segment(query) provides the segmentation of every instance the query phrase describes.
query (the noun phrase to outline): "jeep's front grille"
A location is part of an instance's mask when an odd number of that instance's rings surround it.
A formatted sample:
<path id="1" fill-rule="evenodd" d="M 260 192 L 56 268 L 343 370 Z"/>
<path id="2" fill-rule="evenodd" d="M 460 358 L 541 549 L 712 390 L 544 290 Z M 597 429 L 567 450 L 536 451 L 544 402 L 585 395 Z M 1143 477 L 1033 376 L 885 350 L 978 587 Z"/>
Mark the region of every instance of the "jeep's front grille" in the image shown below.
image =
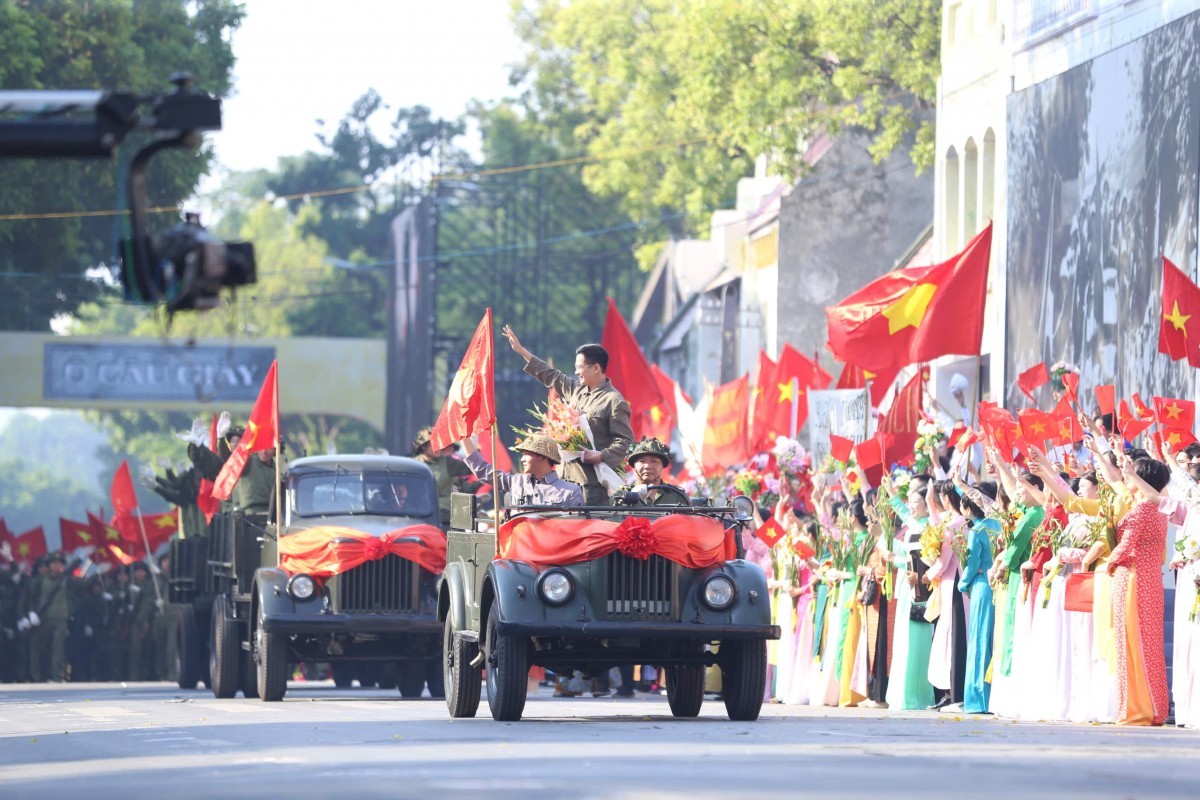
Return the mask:
<path id="1" fill-rule="evenodd" d="M 673 619 L 673 591 L 675 564 L 656 554 L 645 561 L 614 553 L 606 557 L 606 611 L 608 619 L 625 620 L 668 621 Z"/>
<path id="2" fill-rule="evenodd" d="M 395 555 L 387 555 L 383 559 L 367 562 L 338 576 L 335 597 L 335 611 L 342 613 L 393 613 L 414 611 L 417 603 L 417 587 L 418 565 Z"/>

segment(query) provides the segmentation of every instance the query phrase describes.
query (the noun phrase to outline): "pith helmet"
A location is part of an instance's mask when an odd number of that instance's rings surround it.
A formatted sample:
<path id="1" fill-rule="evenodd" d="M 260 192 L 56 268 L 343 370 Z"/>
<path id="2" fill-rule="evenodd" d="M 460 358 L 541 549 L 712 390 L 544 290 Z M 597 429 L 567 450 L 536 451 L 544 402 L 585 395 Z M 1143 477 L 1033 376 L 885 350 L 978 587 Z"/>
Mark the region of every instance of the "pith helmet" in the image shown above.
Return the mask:
<path id="1" fill-rule="evenodd" d="M 432 427 L 427 426 L 419 430 L 412 444 L 412 451 L 414 455 L 419 454 L 424 445 L 430 443 L 432 430 Z"/>
<path id="2" fill-rule="evenodd" d="M 670 451 L 659 439 L 651 437 L 644 437 L 634 445 L 627 457 L 627 462 L 631 467 L 638 458 L 645 456 L 653 456 L 658 458 L 662 461 L 664 468 L 669 467 L 671 460 Z"/>
<path id="3" fill-rule="evenodd" d="M 547 436 L 539 434 L 533 434 L 518 443 L 514 449 L 519 452 L 542 455 L 555 464 L 560 464 L 561 456 L 557 443 Z"/>

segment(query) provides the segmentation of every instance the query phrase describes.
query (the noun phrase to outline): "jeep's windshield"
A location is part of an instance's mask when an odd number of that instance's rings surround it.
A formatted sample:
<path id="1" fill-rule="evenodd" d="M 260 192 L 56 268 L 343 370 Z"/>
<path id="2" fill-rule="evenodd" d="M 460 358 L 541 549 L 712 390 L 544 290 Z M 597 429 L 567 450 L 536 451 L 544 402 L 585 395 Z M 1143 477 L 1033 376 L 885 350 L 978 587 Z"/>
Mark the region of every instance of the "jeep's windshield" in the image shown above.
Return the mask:
<path id="1" fill-rule="evenodd" d="M 343 471 L 303 473 L 294 479 L 295 513 L 302 517 L 363 514 L 367 515 L 424 517 L 432 514 L 436 507 L 427 482 L 419 477 L 388 471 L 359 473 Z"/>

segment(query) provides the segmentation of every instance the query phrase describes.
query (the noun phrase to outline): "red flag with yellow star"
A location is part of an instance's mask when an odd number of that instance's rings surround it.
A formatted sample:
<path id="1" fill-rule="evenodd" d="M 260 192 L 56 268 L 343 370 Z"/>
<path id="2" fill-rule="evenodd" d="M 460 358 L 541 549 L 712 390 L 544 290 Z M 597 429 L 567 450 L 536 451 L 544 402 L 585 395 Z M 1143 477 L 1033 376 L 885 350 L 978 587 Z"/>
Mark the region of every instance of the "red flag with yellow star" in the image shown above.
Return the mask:
<path id="1" fill-rule="evenodd" d="M 1141 419 L 1133 414 L 1126 400 L 1122 399 L 1119 403 L 1116 418 L 1117 429 L 1126 441 L 1132 441 L 1139 435 L 1153 424 L 1151 420 Z"/>
<path id="2" fill-rule="evenodd" d="M 431 432 L 430 441 L 435 452 L 474 434 L 488 430 L 496 422 L 494 378 L 494 346 L 491 307 L 487 309 L 470 342 L 450 387 L 448 395 Z"/>
<path id="3" fill-rule="evenodd" d="M 784 344 L 770 385 L 763 386 L 765 410 L 762 417 L 765 428 L 760 429 L 760 444 L 768 440 L 771 444 L 763 449 L 770 449 L 777 436 L 796 436 L 807 420 L 808 410 L 808 391 L 814 389 L 826 389 L 833 381 L 832 377 L 814 360 L 808 358 L 789 344 Z"/>
<path id="4" fill-rule="evenodd" d="M 60 527 L 61 549 L 68 552 L 85 547 L 95 547 L 97 543 L 90 524 L 78 522 L 59 517 Z"/>
<path id="5" fill-rule="evenodd" d="M 702 465 L 706 474 L 723 474 L 727 466 L 741 464 L 747 460 L 747 411 L 749 391 L 748 375 L 716 388 L 709 405 L 702 447 Z"/>
<path id="6" fill-rule="evenodd" d="M 225 463 L 215 481 L 211 496 L 219 500 L 228 500 L 243 471 L 250 454 L 265 450 L 274 450 L 278 444 L 278 394 L 277 361 L 273 361 L 253 408 L 245 430 L 237 446 Z"/>
<path id="7" fill-rule="evenodd" d="M 899 463 L 904 464 L 912 462 L 914 458 L 913 448 L 918 437 L 917 425 L 921 420 L 923 412 L 923 399 L 925 376 L 923 370 L 919 370 L 897 393 L 887 413 L 879 422 L 878 430 L 890 435 L 890 442 L 886 437 L 879 439 L 885 443 L 886 451 L 883 461 L 885 469 L 890 464 Z"/>
<path id="8" fill-rule="evenodd" d="M 1158 350 L 1174 360 L 1185 358 L 1192 367 L 1200 367 L 1200 289 L 1180 269 L 1164 256 L 1162 282 L 1162 306 Z"/>
<path id="9" fill-rule="evenodd" d="M 115 517 L 113 523 L 120 535 L 120 546 L 128 552 L 144 548 L 141 536 L 142 525 L 144 525 L 149 548 L 152 553 L 156 551 L 178 531 L 178 517 L 176 512 L 165 512 L 158 514 L 142 515 L 140 523 L 136 515 Z"/>
<path id="10" fill-rule="evenodd" d="M 1198 440 L 1190 429 L 1164 426 L 1161 430 L 1156 431 L 1152 434 L 1157 446 L 1161 451 L 1164 442 L 1170 444 L 1172 452 L 1177 452 Z"/>
<path id="11" fill-rule="evenodd" d="M 1051 415 L 1036 408 L 1019 410 L 1018 415 L 1021 431 L 1026 441 L 1036 444 L 1039 448 L 1044 449 L 1044 442 L 1048 439 L 1058 440 L 1059 436 L 1059 426 L 1057 422 Z"/>
<path id="12" fill-rule="evenodd" d="M 42 526 L 37 526 L 13 538 L 13 555 L 15 561 L 27 563 L 47 554 L 48 550 Z"/>
<path id="13" fill-rule="evenodd" d="M 676 383 L 655 364 L 651 364 L 650 369 L 661 395 L 661 400 L 651 407 L 648 413 L 643 416 L 645 428 L 643 433 L 639 435 L 636 426 L 634 430 L 637 436 L 649 436 L 657 438 L 669 447 L 672 432 L 677 422 L 677 414 L 675 398 Z"/>
<path id="14" fill-rule="evenodd" d="M 895 381 L 900 369 L 898 366 L 873 372 L 869 370 L 864 370 L 852 364 L 845 364 L 836 386 L 837 389 L 869 388 L 872 406 L 879 406 Z"/>
<path id="15" fill-rule="evenodd" d="M 779 365 L 764 352 L 760 350 L 754 387 L 751 391 L 750 407 L 752 411 L 750 443 L 750 450 L 754 452 L 769 452 L 774 448 L 776 436 L 780 435 L 776 428 L 776 417 L 775 410 L 777 403 L 776 377 Z"/>
<path id="16" fill-rule="evenodd" d="M 830 349 L 839 360 L 873 371 L 925 361 L 947 354 L 980 355 L 987 278 L 991 252 L 992 227 L 990 223 L 959 254 L 936 266 L 897 270 L 885 275 L 826 310 Z"/>
<path id="17" fill-rule="evenodd" d="M 1195 402 L 1173 398 L 1167 398 L 1155 396 L 1152 400 L 1155 420 L 1161 425 L 1168 428 L 1193 430 L 1195 421 Z"/>

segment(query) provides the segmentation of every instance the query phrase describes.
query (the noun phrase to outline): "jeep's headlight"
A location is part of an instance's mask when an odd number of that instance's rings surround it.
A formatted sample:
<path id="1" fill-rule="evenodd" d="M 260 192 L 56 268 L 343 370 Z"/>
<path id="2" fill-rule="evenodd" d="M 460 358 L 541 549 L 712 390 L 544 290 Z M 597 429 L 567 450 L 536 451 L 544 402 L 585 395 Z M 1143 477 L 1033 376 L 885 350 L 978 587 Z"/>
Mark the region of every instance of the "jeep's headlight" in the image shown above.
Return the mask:
<path id="1" fill-rule="evenodd" d="M 538 584 L 539 593 L 545 602 L 557 606 L 562 605 L 570 601 L 574 593 L 574 584 L 569 574 L 561 569 L 553 569 L 545 572 L 540 578 Z"/>
<path id="2" fill-rule="evenodd" d="M 706 605 L 717 611 L 725 610 L 731 606 L 736 596 L 736 589 L 732 580 L 727 575 L 720 574 L 710 577 L 705 583 L 703 589 L 703 599 Z"/>
<path id="3" fill-rule="evenodd" d="M 316 583 L 310 576 L 303 574 L 299 574 L 291 577 L 288 582 L 287 589 L 290 595 L 297 600 L 306 600 L 312 597 L 316 589 Z"/>
<path id="4" fill-rule="evenodd" d="M 732 499 L 731 504 L 734 509 L 734 518 L 740 522 L 748 522 L 754 518 L 755 510 L 753 501 L 748 497 L 744 495 L 739 495 Z"/>

